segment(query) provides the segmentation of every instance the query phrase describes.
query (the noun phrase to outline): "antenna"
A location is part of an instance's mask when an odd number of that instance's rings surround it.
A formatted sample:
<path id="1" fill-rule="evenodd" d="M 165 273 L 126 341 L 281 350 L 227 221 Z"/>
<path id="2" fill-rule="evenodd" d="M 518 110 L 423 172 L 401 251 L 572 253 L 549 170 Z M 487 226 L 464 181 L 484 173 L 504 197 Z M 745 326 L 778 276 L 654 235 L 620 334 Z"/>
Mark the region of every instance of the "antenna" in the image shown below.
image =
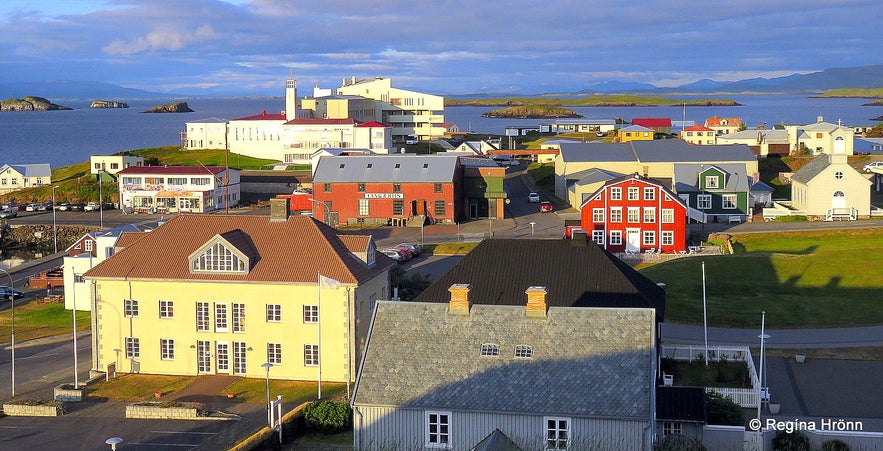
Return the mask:
<path id="1" fill-rule="evenodd" d="M 209 172 L 216 181 L 224 184 L 225 194 L 225 214 L 229 214 L 229 197 L 228 193 L 229 179 L 229 164 L 228 160 L 229 150 L 225 148 L 225 175 L 223 179 L 214 174 L 213 172 L 198 159 L 194 159 L 198 162 L 197 163 Z"/>

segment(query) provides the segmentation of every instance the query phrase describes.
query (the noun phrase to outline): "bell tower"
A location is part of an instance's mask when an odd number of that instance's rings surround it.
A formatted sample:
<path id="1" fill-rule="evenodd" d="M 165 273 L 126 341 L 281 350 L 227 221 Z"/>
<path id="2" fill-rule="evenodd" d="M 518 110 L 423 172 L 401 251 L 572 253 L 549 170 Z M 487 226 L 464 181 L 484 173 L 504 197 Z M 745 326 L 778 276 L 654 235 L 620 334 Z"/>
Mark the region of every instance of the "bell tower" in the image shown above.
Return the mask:
<path id="1" fill-rule="evenodd" d="M 294 120 L 297 116 L 297 94 L 296 81 L 293 77 L 293 67 L 290 71 L 290 75 L 286 82 L 285 97 L 285 115 L 286 121 Z"/>

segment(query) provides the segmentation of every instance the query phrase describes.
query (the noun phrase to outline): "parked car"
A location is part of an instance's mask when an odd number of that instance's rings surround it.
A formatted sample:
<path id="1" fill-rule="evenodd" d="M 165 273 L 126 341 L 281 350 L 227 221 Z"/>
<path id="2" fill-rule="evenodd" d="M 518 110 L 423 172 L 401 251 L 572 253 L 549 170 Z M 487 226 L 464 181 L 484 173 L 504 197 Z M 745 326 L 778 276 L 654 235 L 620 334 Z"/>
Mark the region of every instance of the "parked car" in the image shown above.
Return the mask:
<path id="1" fill-rule="evenodd" d="M 394 246 L 394 248 L 399 249 L 406 249 L 414 256 L 418 256 L 422 254 L 422 249 L 419 244 L 415 243 L 403 242 L 405 243 L 400 243 Z"/>
<path id="2" fill-rule="evenodd" d="M 509 166 L 520 166 L 520 162 L 516 159 L 515 160 L 514 158 L 509 160 Z"/>
<path id="3" fill-rule="evenodd" d="M 408 246 L 401 246 L 397 245 L 392 247 L 392 248 L 400 251 L 406 254 L 406 260 L 409 260 L 416 257 L 418 255 L 415 250 L 414 250 Z"/>
<path id="4" fill-rule="evenodd" d="M 69 211 L 70 209 L 70 204 L 66 202 L 63 202 L 55 206 L 55 209 L 59 211 Z"/>
<path id="5" fill-rule="evenodd" d="M 9 202 L 4 204 L 3 203 L 2 208 L 3 210 L 7 210 L 18 211 L 23 208 L 21 205 L 15 202 Z"/>
<path id="6" fill-rule="evenodd" d="M 531 203 L 536 203 L 540 202 L 540 197 L 538 193 L 533 192 L 528 194 L 528 201 Z"/>
<path id="7" fill-rule="evenodd" d="M 99 204 L 96 202 L 89 202 L 83 207 L 83 211 L 99 211 Z"/>
<path id="8" fill-rule="evenodd" d="M 85 207 L 86 206 L 82 203 L 71 203 L 69 207 L 70 211 L 83 211 Z"/>
<path id="9" fill-rule="evenodd" d="M 53 208 L 53 205 L 51 201 L 46 201 L 38 205 L 38 211 L 47 211 Z"/>
<path id="10" fill-rule="evenodd" d="M 883 161 L 876 161 L 869 163 L 864 166 L 864 171 L 867 172 L 871 172 L 871 169 L 876 168 L 883 168 Z"/>
<path id="11" fill-rule="evenodd" d="M 551 202 L 547 201 L 542 201 L 539 207 L 539 211 L 540 213 L 551 212 L 553 208 Z"/>
<path id="12" fill-rule="evenodd" d="M 383 253 L 397 262 L 400 263 L 404 261 L 404 254 L 400 251 L 396 249 L 386 249 L 381 252 Z"/>
<path id="13" fill-rule="evenodd" d="M 17 217 L 17 211 L 12 209 L 7 209 L 9 210 L 4 210 L 0 211 L 0 219 L 6 219 L 13 218 Z"/>
<path id="14" fill-rule="evenodd" d="M 38 205 L 36 204 L 29 204 L 25 207 L 25 211 L 29 212 L 33 212 L 38 210 Z"/>
<path id="15" fill-rule="evenodd" d="M 419 143 L 419 141 L 416 137 L 412 136 L 408 136 L 405 141 L 405 144 L 410 145 L 415 145 Z"/>
<path id="16" fill-rule="evenodd" d="M 9 286 L 0 286 L 0 295 L 3 299 L 10 300 L 17 299 L 23 297 L 23 292 L 16 290 Z"/>

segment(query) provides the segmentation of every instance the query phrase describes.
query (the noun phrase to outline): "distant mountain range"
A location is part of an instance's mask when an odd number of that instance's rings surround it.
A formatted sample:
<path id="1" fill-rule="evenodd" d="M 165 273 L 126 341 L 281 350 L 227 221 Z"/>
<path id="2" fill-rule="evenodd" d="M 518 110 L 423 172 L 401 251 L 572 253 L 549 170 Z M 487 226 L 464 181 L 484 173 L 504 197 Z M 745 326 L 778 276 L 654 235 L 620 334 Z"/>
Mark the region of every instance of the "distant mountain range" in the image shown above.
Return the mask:
<path id="1" fill-rule="evenodd" d="M 666 93 L 727 94 L 752 92 L 763 93 L 817 93 L 834 88 L 883 88 L 883 64 L 849 68 L 833 68 L 807 74 L 796 74 L 772 78 L 755 78 L 736 81 L 717 81 L 705 79 L 674 87 L 658 87 L 651 84 L 610 80 L 597 83 L 576 92 L 542 94 L 559 96 L 620 93 L 661 95 Z M 195 97 L 194 95 L 182 93 L 163 93 L 123 87 L 114 84 L 94 81 L 53 80 L 49 81 L 0 83 L 0 99 L 19 98 L 30 95 L 48 98 L 55 101 L 69 99 L 111 100 L 116 99 L 153 99 Z M 504 93 L 459 94 L 437 93 L 446 97 L 458 99 L 492 98 L 520 96 L 536 96 L 541 94 L 533 94 L 508 92 Z M 196 97 L 208 97 L 204 92 Z M 429 91 L 425 89 L 412 88 L 418 91 Z M 227 95 L 214 93 L 219 98 Z"/>

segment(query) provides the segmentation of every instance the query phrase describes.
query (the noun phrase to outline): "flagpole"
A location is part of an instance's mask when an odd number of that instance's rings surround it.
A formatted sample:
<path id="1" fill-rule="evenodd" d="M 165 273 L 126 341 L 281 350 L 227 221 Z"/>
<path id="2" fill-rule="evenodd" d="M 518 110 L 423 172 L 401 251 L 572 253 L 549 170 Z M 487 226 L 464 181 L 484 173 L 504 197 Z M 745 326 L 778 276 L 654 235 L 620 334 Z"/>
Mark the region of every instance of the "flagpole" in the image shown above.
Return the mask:
<path id="1" fill-rule="evenodd" d="M 321 367 L 322 362 L 321 355 L 321 314 L 320 310 L 321 302 L 321 275 L 317 270 L 317 347 L 318 345 L 317 354 L 318 366 L 317 395 L 318 399 L 321 400 L 321 376 L 322 372 Z"/>
<path id="2" fill-rule="evenodd" d="M 703 302 L 704 342 L 705 350 L 704 348 L 705 365 L 708 366 L 708 344 L 707 321 L 707 314 L 706 291 L 706 287 L 705 266 L 703 260 L 702 265 L 702 284 Z"/>

